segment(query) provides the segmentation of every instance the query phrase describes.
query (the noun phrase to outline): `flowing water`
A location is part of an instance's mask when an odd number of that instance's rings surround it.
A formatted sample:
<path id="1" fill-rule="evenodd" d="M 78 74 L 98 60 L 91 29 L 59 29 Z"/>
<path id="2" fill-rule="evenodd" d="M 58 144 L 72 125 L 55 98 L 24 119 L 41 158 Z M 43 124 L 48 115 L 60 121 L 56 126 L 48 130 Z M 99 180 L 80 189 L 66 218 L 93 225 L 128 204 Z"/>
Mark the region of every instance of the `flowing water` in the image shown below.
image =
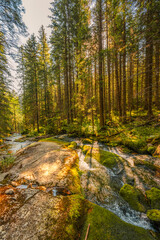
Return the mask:
<path id="1" fill-rule="evenodd" d="M 85 156 L 80 149 L 79 151 L 78 149 L 78 154 L 80 161 L 80 170 L 82 171 L 81 182 L 83 188 L 87 199 L 109 210 L 114 213 L 123 220 L 128 223 L 147 229 L 153 229 L 148 218 L 147 218 L 146 214 L 135 211 L 131 209 L 127 202 L 126 203 L 120 195 L 119 196 L 119 191 L 117 191 L 112 183 L 116 178 L 117 183 L 115 183 L 119 185 L 119 189 L 124 184 L 120 178 L 111 170 L 103 166 L 94 159 L 92 159 L 92 166 L 85 161 L 84 162 Z"/>
<path id="2" fill-rule="evenodd" d="M 15 141 L 22 137 L 20 134 L 14 133 L 16 134 L 14 134 L 11 136 L 6 138 L 6 142 L 9 146 L 8 150 L 9 150 L 14 154 L 19 150 L 31 144 L 33 142 L 26 140 L 23 142 L 19 142 Z"/>
<path id="3" fill-rule="evenodd" d="M 86 161 L 85 156 L 81 149 L 76 149 L 79 157 L 79 166 L 82 173 L 81 180 L 81 184 L 87 199 L 101 206 L 102 207 L 107 209 L 114 213 L 123 220 L 128 223 L 148 229 L 153 229 L 146 215 L 146 214 L 135 211 L 132 209 L 130 207 L 119 194 L 119 189 L 123 186 L 125 182 L 121 173 L 123 171 L 127 169 L 132 169 L 134 165 L 134 159 L 136 156 L 131 154 L 127 154 L 123 153 L 116 148 L 110 148 L 98 143 L 94 143 L 94 147 L 101 147 L 103 150 L 115 153 L 120 156 L 125 160 L 124 166 L 119 165 L 118 169 L 109 169 L 100 164 L 99 162 L 91 158 Z M 19 134 L 15 134 L 12 136 L 7 138 L 9 146 L 9 150 L 15 153 L 22 148 L 27 146 L 32 143 L 29 141 L 20 142 L 14 141 L 22 136 Z M 67 137 L 67 141 L 76 141 L 79 146 L 82 143 L 78 140 L 72 139 Z M 53 196 L 56 196 L 59 190 L 55 188 L 52 191 Z M 138 180 L 139 186 L 143 185 L 142 181 Z M 20 188 L 25 189 L 26 185 L 22 186 L 21 184 Z"/>

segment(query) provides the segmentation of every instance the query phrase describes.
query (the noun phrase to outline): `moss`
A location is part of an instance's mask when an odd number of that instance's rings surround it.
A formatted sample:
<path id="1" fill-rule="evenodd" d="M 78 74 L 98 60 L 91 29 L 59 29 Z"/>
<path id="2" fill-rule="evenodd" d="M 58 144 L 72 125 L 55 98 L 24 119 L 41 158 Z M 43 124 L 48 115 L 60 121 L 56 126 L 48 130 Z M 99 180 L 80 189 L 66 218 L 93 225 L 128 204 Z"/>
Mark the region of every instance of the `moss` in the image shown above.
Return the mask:
<path id="1" fill-rule="evenodd" d="M 120 157 L 117 155 L 113 153 L 110 153 L 110 152 L 99 149 L 93 148 L 93 150 L 92 148 L 90 152 L 89 150 L 86 156 L 87 157 L 91 157 L 95 159 L 103 165 L 107 167 L 108 168 L 113 168 L 120 159 L 122 161 L 121 157 Z"/>
<path id="2" fill-rule="evenodd" d="M 154 187 L 150 190 L 146 191 L 146 195 L 150 202 L 151 206 L 151 208 L 158 209 L 160 209 L 160 190 L 157 188 Z"/>
<path id="3" fill-rule="evenodd" d="M 62 140 L 51 137 L 49 138 L 42 139 L 38 142 L 54 142 L 63 146 L 68 146 L 71 144 L 68 142 L 66 142 Z"/>
<path id="4" fill-rule="evenodd" d="M 153 210 L 148 210 L 147 212 L 147 216 L 150 220 L 158 222 L 160 222 L 160 210 L 156 209 L 151 209 Z"/>
<path id="5" fill-rule="evenodd" d="M 156 156 L 160 156 L 160 144 L 159 144 L 156 149 L 153 155 Z"/>
<path id="6" fill-rule="evenodd" d="M 69 189 L 72 193 L 77 194 L 81 194 L 82 192 L 81 184 L 80 181 L 80 177 L 81 173 L 79 169 L 79 160 L 77 154 L 75 160 L 74 164 L 69 171 L 70 175 L 70 179 L 71 185 L 70 184 Z"/>
<path id="7" fill-rule="evenodd" d="M 68 212 L 66 220 L 64 232 L 65 231 L 69 237 L 69 239 L 77 239 L 74 237 L 78 237 L 79 232 L 81 227 L 82 227 L 82 220 L 84 216 L 83 217 L 84 210 L 83 201 L 84 203 L 84 198 L 80 195 L 74 195 L 67 199 L 68 202 L 66 206 L 66 211 Z"/>
<path id="8" fill-rule="evenodd" d="M 73 194 L 73 195 L 62 197 L 63 196 L 58 197 L 61 199 L 59 206 L 58 204 L 58 211 L 60 211 L 59 217 L 57 221 L 55 214 L 54 215 L 51 211 L 50 215 L 51 223 L 49 227 L 53 233 L 51 238 L 47 238 L 45 239 L 64 240 L 72 240 L 79 239 L 79 238 L 83 224 L 84 223 L 87 212 L 87 205 L 85 204 L 86 200 L 84 198 L 82 194 L 82 191 L 80 183 L 80 179 L 79 162 L 78 156 L 76 155 L 74 151 L 73 150 L 73 154 L 75 154 L 75 159 L 74 163 L 69 170 L 68 175 L 70 176 L 70 180 L 71 186 L 70 184 L 69 189 Z"/>
<path id="9" fill-rule="evenodd" d="M 156 144 L 157 145 L 160 141 L 160 137 L 159 133 L 160 131 L 160 127 L 156 128 L 154 128 L 154 125 L 145 125 L 140 127 L 136 127 L 140 124 L 142 124 L 142 118 L 138 124 L 138 120 L 122 125 L 120 131 L 122 131 L 121 133 L 116 136 L 112 137 L 111 140 L 113 143 L 117 143 L 125 146 L 132 150 L 132 151 L 140 153 L 145 153 L 147 154 L 149 150 L 149 153 L 153 154 L 153 148 L 148 150 L 147 143 L 149 142 L 153 145 L 154 149 Z M 154 121 L 153 124 L 155 124 Z"/>
<path id="10" fill-rule="evenodd" d="M 124 199 L 124 200 L 128 202 L 128 203 L 134 210 L 142 212 L 146 212 L 144 211 L 146 210 L 143 204 L 141 203 L 146 201 L 145 200 L 145 199 L 143 195 L 140 191 L 141 190 L 139 190 L 132 186 L 128 184 L 125 184 L 120 190 L 120 194 Z"/>
<path id="11" fill-rule="evenodd" d="M 116 147 L 120 144 L 118 144 L 117 141 L 110 141 L 107 145 L 111 147 Z"/>
<path id="12" fill-rule="evenodd" d="M 135 226 L 134 226 L 123 221 L 121 219 L 111 212 L 94 204 L 88 203 L 89 204 L 89 208 L 86 220 L 83 227 L 81 236 L 80 240 L 84 240 L 87 230 L 89 223 L 90 225 L 89 232 L 87 240 L 108 240 L 106 239 L 113 240 L 145 240 L 143 239 L 148 240 L 155 239 L 150 233 L 149 231 L 139 227 Z"/>
<path id="13" fill-rule="evenodd" d="M 122 141 L 123 145 L 136 152 L 143 154 L 147 153 L 147 147 L 145 139 L 141 138 L 133 137 L 131 139 L 129 138 L 130 139 L 125 139 Z"/>
<path id="14" fill-rule="evenodd" d="M 93 142 L 93 140 L 86 138 L 87 139 L 83 139 L 82 142 L 84 144 L 92 144 Z"/>
<path id="15" fill-rule="evenodd" d="M 152 144 L 157 144 L 155 145 L 160 144 L 160 135 L 157 136 L 152 140 Z"/>
<path id="16" fill-rule="evenodd" d="M 121 146 L 121 149 L 123 153 L 125 153 L 129 154 L 133 152 L 132 150 L 124 146 Z"/>
<path id="17" fill-rule="evenodd" d="M 105 143 L 103 144 L 108 143 L 109 143 L 109 140 L 106 136 L 102 137 L 104 136 L 100 137 L 102 136 L 98 137 L 98 141 L 101 143 Z"/>
<path id="18" fill-rule="evenodd" d="M 86 145 L 83 145 L 82 147 L 82 151 L 85 155 L 90 149 L 91 151 L 91 147 Z"/>
<path id="19" fill-rule="evenodd" d="M 158 170 L 158 166 L 154 165 L 155 164 L 149 161 L 139 159 L 135 159 L 134 162 L 135 165 L 138 166 L 144 166 L 154 171 Z"/>
<path id="20" fill-rule="evenodd" d="M 153 154 L 155 152 L 156 148 L 155 146 L 152 146 L 148 147 L 147 151 L 151 154 Z"/>
<path id="21" fill-rule="evenodd" d="M 68 148 L 72 149 L 76 149 L 77 147 L 77 143 L 73 141 L 74 142 L 71 142 L 68 146 Z"/>
<path id="22" fill-rule="evenodd" d="M 86 200 L 80 195 L 73 195 L 71 196 L 63 197 L 62 200 L 59 205 L 58 208 L 60 210 L 60 214 L 58 220 L 54 219 L 54 215 L 53 217 L 53 221 L 51 222 L 51 226 L 48 227 L 52 229 L 53 233 L 53 234 L 51 238 L 46 238 L 48 239 L 61 240 L 72 240 L 79 239 L 79 238 L 87 212 L 87 205 L 85 204 Z"/>

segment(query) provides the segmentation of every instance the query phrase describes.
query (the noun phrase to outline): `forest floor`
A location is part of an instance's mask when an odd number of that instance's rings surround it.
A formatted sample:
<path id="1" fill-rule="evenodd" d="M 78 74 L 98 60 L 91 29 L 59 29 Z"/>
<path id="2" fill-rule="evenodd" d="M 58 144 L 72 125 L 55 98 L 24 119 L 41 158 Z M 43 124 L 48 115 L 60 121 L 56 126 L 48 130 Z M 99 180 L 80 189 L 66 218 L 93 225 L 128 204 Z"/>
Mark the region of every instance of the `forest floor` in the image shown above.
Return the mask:
<path id="1" fill-rule="evenodd" d="M 68 137 L 65 135 L 54 138 L 50 137 L 36 142 L 18 151 L 14 156 L 14 161 L 9 163 L 11 167 L 1 170 L 0 179 L 1 183 L 0 188 L 0 239 L 4 240 L 29 239 L 37 240 L 42 239 L 80 240 L 85 239 L 87 231 L 89 228 L 88 240 L 103 240 L 107 239 L 120 240 L 137 240 L 141 240 L 159 239 L 158 231 L 151 228 L 146 229 L 126 222 L 122 220 L 112 212 L 101 206 L 108 198 L 113 202 L 119 201 L 125 208 L 125 212 L 129 205 L 118 195 L 123 185 L 119 184 L 123 181 L 126 187 L 131 187 L 134 194 L 130 196 L 136 201 L 131 203 L 123 196 L 126 201 L 137 211 L 145 212 L 151 208 L 149 202 L 142 198 L 147 195 L 138 192 L 139 180 L 144 181 L 144 191 L 153 188 L 157 189 L 159 178 L 159 161 L 150 164 L 150 159 L 146 162 L 146 158 L 142 158 L 140 163 L 133 165 L 131 159 L 123 158 L 113 153 L 107 153 L 102 150 L 97 150 L 97 144 L 93 143 L 92 139 L 82 139 L 82 146 L 78 147 L 77 142 L 73 141 L 68 142 Z M 143 172 L 144 179 L 136 178 Z M 136 157 L 135 163 L 140 158 Z M 82 155 L 79 155 L 79 147 Z M 132 171 L 132 177 L 130 169 L 138 171 Z M 156 220 L 156 226 L 160 223 Z M 39 138 L 31 139 L 38 141 Z M 110 175 L 113 170 L 114 176 Z M 24 138 L 19 140 L 24 142 Z M 159 191 L 157 197 L 159 200 Z M 127 164 L 131 162 L 131 166 Z M 113 188 L 116 192 L 112 192 Z M 145 169 L 143 164 L 145 162 Z"/>

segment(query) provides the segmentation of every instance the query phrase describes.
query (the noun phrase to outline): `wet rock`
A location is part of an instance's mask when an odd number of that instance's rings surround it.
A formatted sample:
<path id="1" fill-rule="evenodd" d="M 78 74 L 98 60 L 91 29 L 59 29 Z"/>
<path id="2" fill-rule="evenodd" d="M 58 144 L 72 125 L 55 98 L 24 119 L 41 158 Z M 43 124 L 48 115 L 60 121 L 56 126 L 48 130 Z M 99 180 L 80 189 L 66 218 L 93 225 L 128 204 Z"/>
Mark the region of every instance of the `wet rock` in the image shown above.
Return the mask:
<path id="1" fill-rule="evenodd" d="M 23 184 L 22 184 L 18 186 L 17 185 L 17 189 L 26 189 L 30 186 Z"/>
<path id="2" fill-rule="evenodd" d="M 13 189 L 7 189 L 5 192 L 6 195 L 14 195 L 14 193 L 15 193 Z"/>
<path id="3" fill-rule="evenodd" d="M 16 182 L 12 181 L 11 184 L 13 187 L 17 187 L 19 184 Z"/>
<path id="4" fill-rule="evenodd" d="M 114 190 L 118 191 L 122 188 L 123 184 L 123 183 L 118 177 L 114 176 L 113 176 L 110 181 L 110 184 L 111 188 L 116 189 Z"/>
<path id="5" fill-rule="evenodd" d="M 11 200 L 16 201 L 17 201 L 17 197 L 11 197 Z"/>
<path id="6" fill-rule="evenodd" d="M 51 188 L 47 189 L 47 193 L 48 192 L 54 196 L 55 197 L 59 195 L 65 196 L 72 195 L 72 192 L 69 190 L 65 188 L 59 187 L 53 187 L 55 188 Z"/>
<path id="7" fill-rule="evenodd" d="M 66 134 L 64 134 L 57 137 L 57 138 L 61 140 L 63 140 L 69 135 Z"/>
<path id="8" fill-rule="evenodd" d="M 134 186 L 134 181 L 135 181 L 133 176 L 127 176 L 127 184 Z"/>
<path id="9" fill-rule="evenodd" d="M 39 189 L 40 190 L 44 191 L 45 192 L 47 188 L 44 186 L 40 186 Z"/>

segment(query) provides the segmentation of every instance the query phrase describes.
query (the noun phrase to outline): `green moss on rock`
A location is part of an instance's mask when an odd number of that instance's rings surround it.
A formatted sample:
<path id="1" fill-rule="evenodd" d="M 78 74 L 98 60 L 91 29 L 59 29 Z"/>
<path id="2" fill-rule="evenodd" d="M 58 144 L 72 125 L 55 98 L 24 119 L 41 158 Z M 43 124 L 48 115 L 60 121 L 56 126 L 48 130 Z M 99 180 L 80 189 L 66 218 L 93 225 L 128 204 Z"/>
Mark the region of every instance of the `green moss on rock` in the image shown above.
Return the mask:
<path id="1" fill-rule="evenodd" d="M 102 150 L 97 148 L 93 148 L 93 150 L 92 148 L 90 152 L 89 150 L 86 156 L 87 157 L 91 157 L 95 159 L 103 165 L 107 167 L 108 168 L 112 168 L 116 166 L 114 165 L 116 165 L 118 161 L 122 161 L 122 158 L 117 155 L 113 153 Z"/>
<path id="2" fill-rule="evenodd" d="M 59 197 L 61 198 L 58 205 L 56 206 L 58 210 L 58 219 L 55 215 L 55 210 L 54 212 L 53 210 L 54 214 L 52 217 L 52 213 L 53 212 L 49 213 L 51 222 L 49 226 L 48 224 L 47 230 L 49 227 L 49 230 L 53 232 L 52 236 L 49 237 L 44 239 L 64 240 L 72 240 L 79 239 L 79 238 L 87 212 L 87 205 L 85 204 L 85 200 L 82 195 L 73 195 L 71 196 Z"/>
<path id="3" fill-rule="evenodd" d="M 86 138 L 87 139 L 83 139 L 82 142 L 84 144 L 92 144 L 93 142 L 93 140 Z"/>
<path id="4" fill-rule="evenodd" d="M 85 155 L 90 149 L 91 151 L 91 147 L 86 145 L 83 145 L 82 147 L 82 151 Z"/>
<path id="5" fill-rule="evenodd" d="M 88 203 L 90 207 L 89 208 L 86 220 L 84 223 L 80 240 L 84 240 L 87 230 L 89 223 L 90 227 L 88 236 L 87 240 L 108 240 L 106 239 L 113 240 L 148 240 L 155 239 L 150 233 L 148 230 L 135 226 L 134 226 L 123 221 L 121 219 L 111 212 L 94 204 Z"/>
<path id="6" fill-rule="evenodd" d="M 38 142 L 54 142 L 63 146 L 68 146 L 71 144 L 68 142 L 66 142 L 62 140 L 52 137 L 48 138 L 42 139 Z"/>
<path id="7" fill-rule="evenodd" d="M 77 143 L 73 141 L 74 142 L 71 142 L 68 146 L 68 148 L 72 149 L 76 149 L 77 147 Z"/>
<path id="8" fill-rule="evenodd" d="M 147 212 L 147 216 L 151 221 L 160 222 L 160 210 L 156 209 L 151 209 L 153 210 L 148 210 Z"/>
<path id="9" fill-rule="evenodd" d="M 71 184 L 69 187 L 69 189 L 72 193 L 77 194 L 81 194 L 82 192 L 81 184 L 80 181 L 80 177 L 81 173 L 79 169 L 79 159 L 77 155 L 76 154 L 76 158 L 74 164 L 70 170 L 69 168 L 69 170 L 71 181 L 70 180 Z"/>
<path id="10" fill-rule="evenodd" d="M 156 209 L 160 209 L 160 189 L 154 187 L 150 190 L 146 191 L 146 195 L 150 202 L 151 206 L 151 208 Z"/>
<path id="11" fill-rule="evenodd" d="M 154 153 L 156 149 L 156 147 L 154 146 L 149 146 L 147 150 L 150 154 L 154 154 Z"/>
<path id="12" fill-rule="evenodd" d="M 125 184 L 120 190 L 120 194 L 124 199 L 124 200 L 128 202 L 128 203 L 134 210 L 142 212 L 146 212 L 144 211 L 146 210 L 143 204 L 141 203 L 146 201 L 145 200 L 145 199 L 143 195 L 140 191 L 141 190 L 139 190 L 132 186 L 128 184 Z"/>
<path id="13" fill-rule="evenodd" d="M 147 160 L 135 159 L 134 162 L 135 166 L 144 166 L 154 171 L 158 170 L 158 166 L 154 165 L 155 164 Z"/>
<path id="14" fill-rule="evenodd" d="M 154 153 L 155 156 L 159 156 L 160 154 L 160 144 L 159 144 L 156 149 Z"/>

